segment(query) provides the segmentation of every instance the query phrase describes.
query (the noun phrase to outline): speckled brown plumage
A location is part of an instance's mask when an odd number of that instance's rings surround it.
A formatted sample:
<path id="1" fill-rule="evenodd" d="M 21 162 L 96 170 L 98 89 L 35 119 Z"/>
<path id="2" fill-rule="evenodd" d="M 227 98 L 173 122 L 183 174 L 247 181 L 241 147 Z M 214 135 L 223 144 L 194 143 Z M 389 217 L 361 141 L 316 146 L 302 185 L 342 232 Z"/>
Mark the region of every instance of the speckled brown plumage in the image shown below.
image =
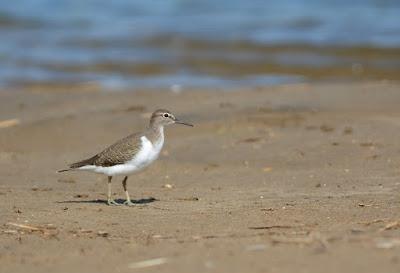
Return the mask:
<path id="1" fill-rule="evenodd" d="M 138 152 L 141 148 L 142 143 L 140 138 L 145 135 L 153 144 L 161 136 L 161 132 L 162 128 L 150 126 L 144 133 L 140 133 L 132 134 L 118 141 L 107 148 L 101 152 L 90 158 L 71 164 L 70 167 L 72 169 L 78 168 L 87 165 L 93 165 L 97 166 L 108 167 L 124 163 L 132 159 Z"/>
<path id="2" fill-rule="evenodd" d="M 106 167 L 113 166 L 118 164 L 122 164 L 130 160 L 139 150 L 141 145 L 140 137 L 144 134 L 138 133 L 128 136 L 118 141 L 107 148 L 101 152 L 90 158 L 82 161 L 71 164 L 70 167 L 72 169 L 81 167 L 87 165 L 93 165 Z"/>
<path id="3" fill-rule="evenodd" d="M 153 143 L 161 136 L 163 129 L 150 121 L 150 124 L 148 128 L 144 133 L 140 133 L 132 134 L 116 142 L 99 153 L 92 157 L 72 164 L 69 167 L 73 169 L 88 165 L 92 165 L 106 167 L 110 167 L 115 165 L 122 164 L 130 160 L 137 154 L 140 149 L 142 145 L 141 137 L 144 136 Z"/>

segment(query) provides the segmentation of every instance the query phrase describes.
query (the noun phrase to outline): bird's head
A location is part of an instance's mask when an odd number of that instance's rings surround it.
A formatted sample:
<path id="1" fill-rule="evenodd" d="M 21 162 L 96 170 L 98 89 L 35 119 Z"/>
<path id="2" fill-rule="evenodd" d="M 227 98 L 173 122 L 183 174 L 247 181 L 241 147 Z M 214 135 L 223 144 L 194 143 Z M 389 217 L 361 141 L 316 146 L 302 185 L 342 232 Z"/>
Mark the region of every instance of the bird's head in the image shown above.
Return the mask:
<path id="1" fill-rule="evenodd" d="M 163 109 L 159 109 L 154 112 L 153 113 L 150 120 L 150 125 L 156 127 L 169 125 L 174 124 L 180 124 L 193 127 L 193 125 L 189 123 L 187 123 L 176 118 L 174 114 L 173 115 L 170 111 Z"/>

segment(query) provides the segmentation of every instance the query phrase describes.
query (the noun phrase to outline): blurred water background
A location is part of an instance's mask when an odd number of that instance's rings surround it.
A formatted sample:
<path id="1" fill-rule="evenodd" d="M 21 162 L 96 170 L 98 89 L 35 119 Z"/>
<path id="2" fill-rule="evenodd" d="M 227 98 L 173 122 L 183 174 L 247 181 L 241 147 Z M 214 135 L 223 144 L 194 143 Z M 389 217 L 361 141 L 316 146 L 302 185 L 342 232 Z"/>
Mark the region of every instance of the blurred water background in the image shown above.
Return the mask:
<path id="1" fill-rule="evenodd" d="M 378 79 L 398 80 L 400 76 L 400 0 L 342 0 L 330 1 L 306 0 L 302 1 L 286 0 L 273 1 L 249 0 L 150 0 L 16 0 L 0 2 L 0 86 L 32 85 L 49 86 L 92 83 L 108 89 L 182 86 L 201 87 L 227 87 L 245 85 L 259 85 L 311 81 L 322 81 Z"/>

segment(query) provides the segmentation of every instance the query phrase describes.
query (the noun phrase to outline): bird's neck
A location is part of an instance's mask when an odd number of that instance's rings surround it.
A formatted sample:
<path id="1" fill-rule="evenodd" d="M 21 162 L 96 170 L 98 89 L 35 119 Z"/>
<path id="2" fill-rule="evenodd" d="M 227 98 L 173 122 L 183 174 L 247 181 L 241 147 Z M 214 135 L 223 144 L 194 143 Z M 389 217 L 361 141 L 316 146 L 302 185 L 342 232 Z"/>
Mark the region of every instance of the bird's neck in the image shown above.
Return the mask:
<path id="1" fill-rule="evenodd" d="M 148 136 L 149 138 L 152 143 L 159 142 L 160 140 L 163 141 L 164 139 L 164 126 L 150 124 L 149 128 L 148 129 Z"/>

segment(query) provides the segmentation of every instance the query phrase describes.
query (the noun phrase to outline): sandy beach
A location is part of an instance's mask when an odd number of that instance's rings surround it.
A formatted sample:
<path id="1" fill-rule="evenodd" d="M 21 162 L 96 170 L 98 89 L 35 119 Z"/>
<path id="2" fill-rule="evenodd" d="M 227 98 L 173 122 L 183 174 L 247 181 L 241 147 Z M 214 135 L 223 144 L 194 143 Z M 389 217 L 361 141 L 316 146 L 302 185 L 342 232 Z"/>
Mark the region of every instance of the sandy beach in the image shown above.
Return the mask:
<path id="1" fill-rule="evenodd" d="M 0 94 L 0 272 L 219 272 L 400 272 L 400 84 L 387 81 L 379 82 L 294 84 L 234 90 L 184 90 L 178 94 L 167 90 L 145 90 L 133 92 L 102 92 L 94 86 L 79 86 L 60 88 L 56 91 L 38 86 L 23 90 L 2 90 Z M 115 141 L 146 126 L 150 113 L 160 107 L 169 109 L 181 118 L 195 124 L 194 128 L 171 126 L 166 129 L 166 145 L 158 161 L 142 173 L 129 177 L 128 186 L 136 207 L 106 206 L 106 177 L 82 172 L 56 173 L 68 164 L 93 155 Z M 113 182 L 114 198 L 124 200 L 120 177 Z"/>

